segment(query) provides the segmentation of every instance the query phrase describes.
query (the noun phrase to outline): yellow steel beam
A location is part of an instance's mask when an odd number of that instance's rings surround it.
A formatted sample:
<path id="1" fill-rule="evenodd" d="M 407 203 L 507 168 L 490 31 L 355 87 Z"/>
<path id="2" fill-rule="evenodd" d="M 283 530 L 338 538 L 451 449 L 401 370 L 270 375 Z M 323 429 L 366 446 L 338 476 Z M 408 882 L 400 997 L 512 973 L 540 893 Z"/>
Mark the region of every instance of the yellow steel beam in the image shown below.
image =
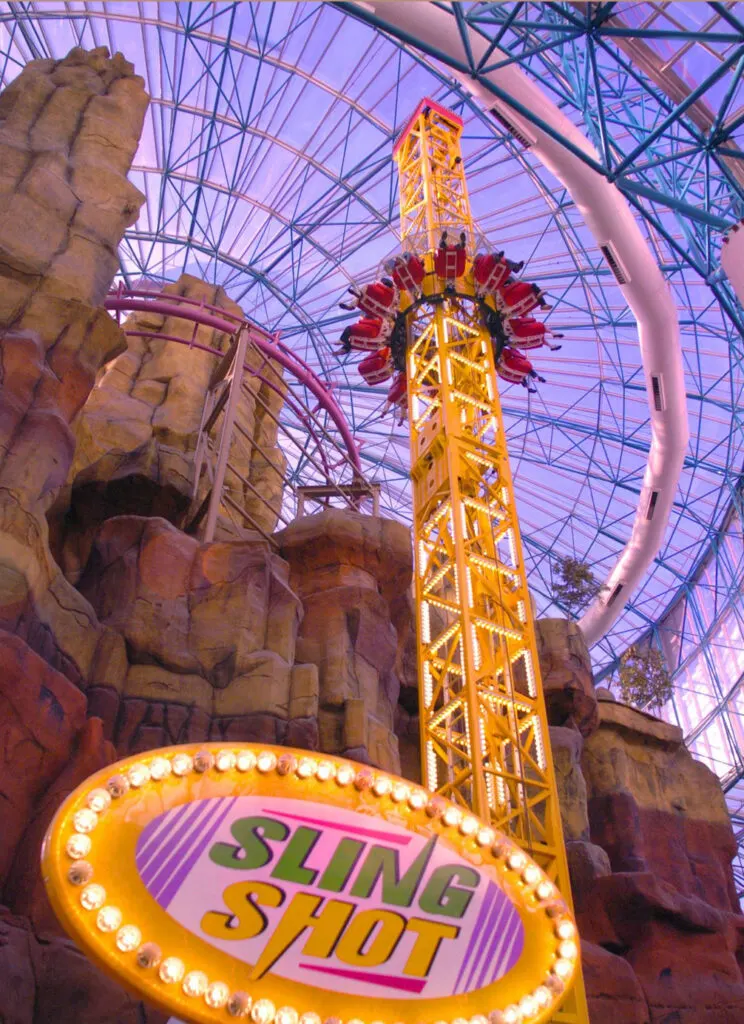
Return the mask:
<path id="1" fill-rule="evenodd" d="M 417 304 L 407 317 L 407 352 L 420 694 L 422 772 L 426 786 L 474 810 L 527 849 L 570 901 L 570 886 L 525 567 L 490 337 L 483 325 L 469 267 L 450 292 L 434 274 L 435 252 L 444 230 L 453 245 L 464 231 L 470 260 L 478 237 L 471 215 L 460 145 L 462 124 L 457 116 L 424 100 L 395 146 L 395 157 L 399 168 L 402 247 L 423 257 L 425 265 L 424 295 L 433 301 Z M 589 1024 L 581 972 L 554 1020 L 569 1024 Z M 411 306 L 411 297 L 402 296 L 401 308 Z"/>

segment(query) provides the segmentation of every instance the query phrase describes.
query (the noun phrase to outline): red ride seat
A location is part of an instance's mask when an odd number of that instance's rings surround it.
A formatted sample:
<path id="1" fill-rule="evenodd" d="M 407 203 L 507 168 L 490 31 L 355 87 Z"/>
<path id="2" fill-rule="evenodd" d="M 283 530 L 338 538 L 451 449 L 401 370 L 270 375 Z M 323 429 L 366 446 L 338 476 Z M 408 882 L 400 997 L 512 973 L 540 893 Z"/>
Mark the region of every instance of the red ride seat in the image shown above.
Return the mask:
<path id="1" fill-rule="evenodd" d="M 512 383 L 520 383 L 533 372 L 533 367 L 529 359 L 517 350 L 507 346 L 502 351 L 499 361 L 496 365 L 497 374 L 503 379 Z"/>
<path id="2" fill-rule="evenodd" d="M 500 304 L 505 315 L 510 318 L 521 317 L 543 304 L 544 300 L 540 289 L 538 285 L 523 281 L 515 281 L 503 287 L 500 296 Z"/>
<path id="3" fill-rule="evenodd" d="M 411 295 L 417 294 L 421 289 L 425 274 L 425 267 L 422 259 L 413 253 L 405 253 L 395 257 L 390 272 L 396 287 L 407 292 Z"/>
<path id="4" fill-rule="evenodd" d="M 397 294 L 395 288 L 387 285 L 379 280 L 361 288 L 357 297 L 358 308 L 363 312 L 372 316 L 383 317 L 394 316 L 397 310 Z"/>
<path id="5" fill-rule="evenodd" d="M 367 384 L 374 385 L 381 383 L 389 379 L 393 373 L 393 366 L 389 347 L 383 347 L 376 352 L 368 356 L 359 363 L 358 370 Z"/>
<path id="6" fill-rule="evenodd" d="M 367 316 L 363 318 L 353 325 L 346 328 L 341 336 L 341 341 L 344 351 L 371 351 L 376 352 L 383 344 L 392 329 L 391 321 L 384 322 L 380 318 Z"/>
<path id="7" fill-rule="evenodd" d="M 473 276 L 477 294 L 497 291 L 508 278 L 510 270 L 508 265 L 502 254 L 496 253 L 478 254 L 473 261 Z"/>
<path id="8" fill-rule="evenodd" d="M 396 376 L 394 381 L 387 395 L 386 402 L 388 406 L 401 404 L 402 400 L 407 401 L 407 379 L 405 373 L 399 372 Z"/>
<path id="9" fill-rule="evenodd" d="M 463 275 L 465 271 L 466 255 L 464 247 L 451 245 L 438 247 L 435 253 L 435 272 L 442 281 L 452 282 Z"/>
<path id="10" fill-rule="evenodd" d="M 527 350 L 537 348 L 547 344 L 547 338 L 553 336 L 553 332 L 543 323 L 531 317 L 522 317 L 509 319 L 506 324 L 506 330 L 514 347 Z"/>

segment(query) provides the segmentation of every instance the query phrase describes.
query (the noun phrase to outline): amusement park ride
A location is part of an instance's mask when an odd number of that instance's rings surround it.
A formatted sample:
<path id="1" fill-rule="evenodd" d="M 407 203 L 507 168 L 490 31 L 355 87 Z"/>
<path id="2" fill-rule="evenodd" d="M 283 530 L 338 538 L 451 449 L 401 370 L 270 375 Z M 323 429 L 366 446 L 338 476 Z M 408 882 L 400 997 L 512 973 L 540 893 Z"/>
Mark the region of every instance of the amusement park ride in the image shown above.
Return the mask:
<path id="1" fill-rule="evenodd" d="M 531 382 L 540 378 L 522 350 L 549 346 L 550 329 L 530 316 L 533 310 L 550 308 L 538 286 L 514 278 L 522 266 L 482 248 L 471 214 L 460 144 L 463 121 L 428 98 L 421 102 L 394 147 L 399 173 L 402 253 L 384 265 L 389 277 L 352 291 L 353 299 L 344 308 L 359 308 L 364 317 L 342 333 L 342 352 L 364 351 L 359 371 L 370 385 L 394 378 L 385 406 L 398 408 L 400 424 L 408 413 L 410 432 L 422 765 L 422 778 L 428 789 L 470 808 L 524 848 L 570 900 L 570 886 L 529 595 L 496 376 L 532 390 Z M 586 998 L 579 970 L 575 982 L 554 1021 L 588 1023 Z"/>

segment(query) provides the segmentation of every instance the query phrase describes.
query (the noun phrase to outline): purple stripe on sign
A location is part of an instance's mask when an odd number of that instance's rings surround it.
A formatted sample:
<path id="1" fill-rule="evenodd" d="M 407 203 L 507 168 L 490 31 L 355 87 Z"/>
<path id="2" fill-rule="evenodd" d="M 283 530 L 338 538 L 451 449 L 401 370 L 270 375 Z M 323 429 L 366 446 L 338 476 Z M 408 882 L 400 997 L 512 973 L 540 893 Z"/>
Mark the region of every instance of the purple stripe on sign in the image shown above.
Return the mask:
<path id="1" fill-rule="evenodd" d="M 233 798 L 222 813 L 218 815 L 192 845 L 191 849 L 172 876 L 164 890 L 162 890 L 159 901 L 166 910 L 170 902 L 174 898 L 183 882 L 189 874 L 197 860 L 212 840 L 215 834 L 236 802 L 237 798 Z"/>
<path id="2" fill-rule="evenodd" d="M 484 963 L 479 973 L 476 984 L 477 989 L 483 987 L 493 967 L 494 957 L 503 939 L 504 930 L 508 928 L 513 919 L 512 915 L 516 913 L 510 902 L 505 898 L 489 935 L 489 945 L 484 959 Z"/>
<path id="3" fill-rule="evenodd" d="M 500 963 L 495 965 L 491 978 L 492 982 L 505 974 L 512 968 L 519 958 L 522 952 L 524 941 L 524 929 L 521 921 L 518 917 L 512 924 Z"/>
<path id="4" fill-rule="evenodd" d="M 156 851 L 158 856 L 152 859 L 147 868 L 142 873 L 142 879 L 145 885 L 149 888 L 163 868 L 162 856 L 167 857 L 188 831 L 196 820 L 204 813 L 204 806 L 199 802 L 183 806 L 184 813 L 178 816 L 173 830 L 163 837 Z"/>
<path id="5" fill-rule="evenodd" d="M 487 885 L 470 938 L 456 981 L 454 991 L 458 993 L 461 980 L 470 960 L 471 954 L 478 940 L 482 926 L 490 910 L 490 903 L 493 897 L 491 883 L 487 883 Z"/>
<path id="6" fill-rule="evenodd" d="M 489 970 L 483 979 L 484 985 L 487 977 L 492 976 L 500 977 L 512 967 L 516 959 L 511 957 L 508 952 L 511 948 L 510 938 L 515 933 L 523 933 L 523 927 L 521 919 L 513 907 L 513 915 L 507 921 L 499 936 L 492 955 L 492 960 L 489 966 Z"/>
<path id="7" fill-rule="evenodd" d="M 480 914 L 473 937 L 477 938 L 477 943 L 474 947 L 465 965 L 466 971 L 463 977 L 462 991 L 470 991 L 472 979 L 477 966 L 481 958 L 490 933 L 490 925 L 494 916 L 494 909 L 498 910 L 497 894 L 498 890 L 493 883 L 489 881 L 483 906 L 484 911 L 487 906 L 488 913 L 481 919 Z"/>
<path id="8" fill-rule="evenodd" d="M 153 858 L 157 853 L 163 842 L 178 823 L 191 809 L 191 805 L 185 804 L 180 806 L 175 806 L 163 815 L 151 822 L 143 832 L 137 844 L 136 862 L 138 870 L 141 876 Z"/>
<path id="9" fill-rule="evenodd" d="M 375 975 L 360 971 L 305 964 L 300 964 L 301 968 L 342 977 L 374 985 L 411 992 L 418 994 L 422 991 L 426 983 L 426 979 L 421 980 L 384 975 Z"/>
<path id="10" fill-rule="evenodd" d="M 508 918 L 513 907 L 499 887 L 492 883 L 495 891 L 495 895 L 490 914 L 482 929 L 483 937 L 477 954 L 473 959 L 469 976 L 464 987 L 464 992 L 469 992 L 480 987 L 479 980 L 482 970 L 482 965 L 488 962 L 490 949 L 494 934 L 497 934 L 502 925 L 504 918 Z"/>
<path id="11" fill-rule="evenodd" d="M 313 825 L 325 829 L 336 829 L 348 833 L 355 834 L 402 846 L 409 844 L 412 837 L 408 836 L 397 836 L 361 827 L 352 826 L 345 824 L 337 824 L 332 821 L 316 819 L 283 811 L 274 807 L 269 809 L 263 809 L 263 813 L 272 814 Z"/>
<path id="12" fill-rule="evenodd" d="M 157 900 L 158 892 L 166 884 L 172 872 L 176 869 L 184 849 L 188 848 L 195 834 L 199 833 L 205 826 L 206 822 L 214 815 L 219 799 L 200 801 L 196 806 L 198 813 L 188 823 L 183 825 L 171 843 L 167 844 L 165 851 L 165 858 L 154 873 L 148 887 Z"/>

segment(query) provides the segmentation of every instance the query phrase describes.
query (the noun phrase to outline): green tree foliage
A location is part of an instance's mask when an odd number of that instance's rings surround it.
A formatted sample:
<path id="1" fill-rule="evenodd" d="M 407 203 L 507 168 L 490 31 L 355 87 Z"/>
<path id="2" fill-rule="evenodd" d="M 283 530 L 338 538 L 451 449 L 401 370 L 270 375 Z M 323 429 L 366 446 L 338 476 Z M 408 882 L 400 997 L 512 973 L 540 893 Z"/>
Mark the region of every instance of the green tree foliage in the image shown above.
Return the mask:
<path id="1" fill-rule="evenodd" d="M 552 597 L 555 602 L 566 609 L 568 617 L 573 618 L 596 596 L 605 588 L 592 572 L 589 563 L 567 556 L 558 559 L 553 567 Z"/>
<path id="2" fill-rule="evenodd" d="M 642 648 L 637 645 L 631 645 L 621 657 L 620 662 L 618 685 L 623 701 L 640 709 L 650 710 L 662 707 L 672 697 L 673 683 L 661 652 L 655 648 Z"/>

